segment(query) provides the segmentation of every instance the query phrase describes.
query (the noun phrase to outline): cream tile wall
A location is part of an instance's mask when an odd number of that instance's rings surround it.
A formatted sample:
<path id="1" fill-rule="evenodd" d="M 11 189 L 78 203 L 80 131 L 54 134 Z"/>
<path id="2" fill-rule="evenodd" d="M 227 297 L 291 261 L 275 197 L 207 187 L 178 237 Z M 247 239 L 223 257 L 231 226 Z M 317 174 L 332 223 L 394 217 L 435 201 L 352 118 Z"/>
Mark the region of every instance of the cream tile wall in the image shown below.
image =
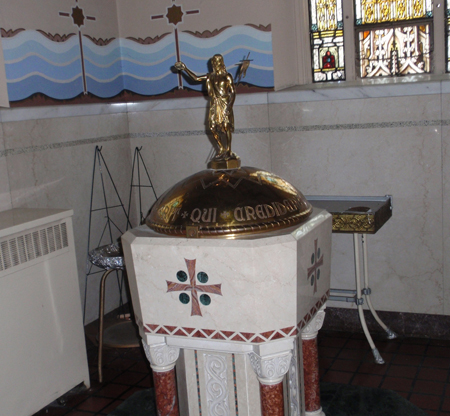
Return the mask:
<path id="1" fill-rule="evenodd" d="M 440 95 L 346 100 L 327 102 L 315 102 L 271 105 L 270 116 L 272 125 L 309 127 L 313 129 L 271 133 L 272 170 L 289 180 L 306 194 L 319 195 L 377 196 L 393 195 L 394 206 L 393 217 L 377 234 L 368 238 L 372 299 L 378 309 L 439 314 L 444 312 L 443 280 L 442 223 L 442 193 L 441 126 L 434 123 L 440 119 Z M 352 239 L 350 235 L 333 235 L 332 287 L 354 289 Z M 317 115 L 322 112 L 326 115 L 323 123 Z"/>
<path id="2" fill-rule="evenodd" d="M 3 131 L 3 127 L 0 130 L 0 155 L 4 157 L 0 157 L 0 210 L 4 211 L 12 208 L 12 204 L 9 183 L 9 178 L 6 159 L 5 156 L 5 145 Z"/>
<path id="3" fill-rule="evenodd" d="M 11 207 L 68 208 L 74 209 L 74 229 L 81 298 L 84 299 L 90 201 L 95 149 L 97 145 L 102 147 L 102 153 L 121 196 L 125 196 L 128 204 L 129 182 L 131 163 L 128 133 L 128 122 L 126 113 L 71 116 L 68 108 L 63 117 L 52 117 L 3 122 L 2 126 L 5 156 L 0 159 L 0 167 L 2 174 L 2 187 L 9 183 L 9 195 Z M 86 316 L 86 323 L 98 318 L 98 297 L 100 274 L 90 275 L 88 282 Z M 106 222 L 104 210 L 93 215 L 91 248 L 95 247 Z M 118 306 L 118 293 L 117 283 L 110 277 L 107 284 L 107 299 L 106 306 L 109 310 Z M 94 208 L 103 207 L 100 177 L 97 173 L 94 190 Z M 124 215 L 117 208 L 110 211 L 113 221 L 125 228 Z M 114 205 L 114 194 L 109 182 L 105 180 L 110 205 Z M 14 110 L 2 110 L 3 119 L 13 118 Z M 121 234 L 113 228 L 113 238 L 117 238 Z"/>
<path id="4" fill-rule="evenodd" d="M 208 159 L 214 154 L 212 137 L 208 137 L 208 111 L 206 99 L 193 99 L 193 104 L 188 108 L 161 109 L 153 103 L 129 106 L 129 123 L 131 142 L 131 148 L 142 146 L 142 154 L 147 163 L 158 197 L 164 191 L 186 177 L 206 168 Z M 268 130 L 268 106 L 255 99 L 249 103 L 242 99 L 241 104 L 235 107 L 235 121 L 236 131 L 233 137 L 232 148 L 241 158 L 243 165 L 259 167 L 265 169 L 270 169 L 270 136 Z M 174 106 L 184 106 L 186 100 L 174 100 Z M 186 105 L 190 104 L 188 99 Z"/>
<path id="5" fill-rule="evenodd" d="M 444 90 L 442 96 L 442 116 L 443 120 L 442 131 L 442 152 L 443 174 L 443 215 L 442 220 L 444 261 L 442 266 L 444 275 L 443 284 L 444 312 L 446 315 L 450 314 L 450 257 L 448 254 L 450 250 L 450 167 L 450 91 Z"/>
<path id="6" fill-rule="evenodd" d="M 377 234 L 368 238 L 371 282 L 374 305 L 381 310 L 437 314 L 450 314 L 449 253 L 450 157 L 450 81 L 399 85 L 304 89 L 239 96 L 235 105 L 236 130 L 233 137 L 233 149 L 241 158 L 244 165 L 271 170 L 289 180 L 305 194 L 362 196 L 393 195 L 393 216 Z M 202 98 L 158 100 L 135 104 L 78 106 L 0 110 L 0 210 L 16 207 L 56 207 L 73 209 L 81 297 L 84 298 L 85 269 L 91 185 L 95 145 L 103 146 L 103 154 L 126 206 L 128 199 L 133 151 L 139 147 L 158 195 L 183 178 L 205 168 L 213 145 L 207 137 L 207 101 Z M 354 288 L 352 238 L 347 235 L 333 235 L 332 287 Z M 98 317 L 99 275 L 89 279 L 86 322 Z M 107 308 L 118 307 L 117 283 L 111 278 Z M 94 234 L 101 235 L 102 221 L 96 220 L 93 225 Z M 143 203 L 144 210 L 153 203 L 154 197 L 147 193 Z M 336 303 L 337 307 L 353 307 L 349 304 Z M 132 223 L 136 223 L 135 204 Z"/>

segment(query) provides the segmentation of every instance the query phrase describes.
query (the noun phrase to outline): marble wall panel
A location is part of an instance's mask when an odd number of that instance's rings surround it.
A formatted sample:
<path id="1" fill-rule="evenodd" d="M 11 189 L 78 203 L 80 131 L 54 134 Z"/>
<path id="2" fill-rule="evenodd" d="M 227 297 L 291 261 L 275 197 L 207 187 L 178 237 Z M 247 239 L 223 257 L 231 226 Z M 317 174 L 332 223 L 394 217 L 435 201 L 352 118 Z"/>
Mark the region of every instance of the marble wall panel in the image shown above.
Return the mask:
<path id="1" fill-rule="evenodd" d="M 208 131 L 208 114 L 209 112 L 206 99 L 200 98 L 196 98 L 194 107 L 184 108 L 165 109 L 162 103 L 156 106 L 156 109 L 152 107 L 150 103 L 143 104 L 129 105 L 130 110 L 128 114 L 130 130 L 131 134 L 153 133 L 151 134 L 166 133 L 173 131 L 179 132 L 194 131 Z M 235 126 L 236 130 L 247 128 L 261 128 L 268 127 L 269 123 L 267 105 L 261 104 L 256 105 L 238 105 L 234 106 Z M 174 100 L 176 105 L 178 101 L 181 107 L 188 104 L 184 100 Z M 245 97 L 241 98 L 244 102 Z"/>
<path id="2" fill-rule="evenodd" d="M 206 168 L 209 154 L 212 152 L 212 143 L 208 140 L 207 136 L 195 135 L 197 136 L 173 136 L 151 137 L 135 137 L 130 139 L 130 147 L 133 152 L 136 147 L 142 147 L 141 153 L 147 167 L 157 194 L 159 196 L 168 189 L 184 178 Z"/>
<path id="3" fill-rule="evenodd" d="M 128 113 L 130 132 L 131 134 L 148 133 L 156 134 L 161 133 L 193 131 L 199 132 L 206 131 L 207 125 L 207 110 L 205 101 L 205 108 L 194 108 L 167 110 L 146 111 L 134 112 Z"/>
<path id="4" fill-rule="evenodd" d="M 265 128 L 269 126 L 269 115 L 268 106 L 265 104 L 261 104 L 259 105 L 238 105 L 234 107 L 235 125 L 236 130 L 247 128 Z"/>
<path id="5" fill-rule="evenodd" d="M 428 313 L 444 313 L 442 261 L 442 222 L 441 145 L 441 128 L 436 126 L 407 127 L 299 132 L 273 133 L 271 150 L 273 171 L 289 180 L 305 194 L 369 196 L 392 194 L 394 203 L 393 218 L 375 235 L 369 237 L 369 271 L 374 304 L 381 310 Z M 332 287 L 354 288 L 353 250 L 350 236 L 335 235 L 332 264 Z"/>
<path id="6" fill-rule="evenodd" d="M 4 126 L 0 125 L 0 178 L 0 211 L 4 211 L 12 208 L 12 204 L 9 183 L 9 177 L 7 167 L 6 157 L 4 157 L 5 144 L 4 143 L 3 127 Z"/>
<path id="7" fill-rule="evenodd" d="M 268 105 L 244 105 L 235 107 L 235 132 L 233 136 L 233 141 L 232 150 L 239 155 L 243 166 L 252 166 L 271 171 L 270 144 Z"/>
<path id="8" fill-rule="evenodd" d="M 132 112 L 128 113 L 130 133 L 130 144 L 131 150 L 142 146 L 142 156 L 147 166 L 156 191 L 158 196 L 170 187 L 185 177 L 205 168 L 209 153 L 212 152 L 212 142 L 207 138 L 206 131 L 206 108 Z"/>
<path id="9" fill-rule="evenodd" d="M 233 137 L 233 144 L 232 149 L 241 159 L 242 166 L 250 166 L 259 168 L 265 170 L 272 171 L 270 152 L 270 137 L 269 133 L 257 132 L 259 133 L 235 134 Z"/>
<path id="10" fill-rule="evenodd" d="M 186 177 L 206 168 L 209 160 L 215 153 L 214 141 L 209 133 L 207 122 L 207 107 L 203 108 L 152 111 L 144 112 L 132 112 L 128 114 L 130 129 L 130 146 L 133 152 L 136 147 L 142 146 L 142 153 L 158 196 L 167 189 Z M 268 129 L 268 114 L 266 105 L 247 105 L 236 107 L 235 112 L 235 122 L 236 130 L 233 135 L 232 150 L 240 156 L 243 165 L 260 167 L 264 169 L 270 169 L 270 137 Z"/>
<path id="11" fill-rule="evenodd" d="M 307 126 L 340 125 L 378 123 L 410 123 L 417 124 L 424 121 L 434 121 L 439 125 L 440 115 L 440 94 L 422 95 L 411 97 L 406 96 L 402 97 L 368 98 L 335 101 L 331 100 L 273 104 L 269 104 L 269 113 L 270 127 Z"/>
<path id="12" fill-rule="evenodd" d="M 199 171 L 207 168 L 207 164 L 214 152 L 213 145 L 207 135 L 190 136 L 136 137 L 130 139 L 130 146 L 132 153 L 136 147 L 142 147 L 141 153 L 148 170 L 156 192 L 158 196 L 181 180 Z M 269 133 L 259 134 L 234 134 L 232 150 L 241 157 L 242 164 L 248 166 L 254 166 L 270 170 Z"/>
<path id="13" fill-rule="evenodd" d="M 429 94 L 424 90 L 422 95 L 413 95 L 339 100 L 303 101 L 282 104 L 283 92 L 275 93 L 278 104 L 270 104 L 270 93 L 239 95 L 234 109 L 236 131 L 233 137 L 233 149 L 241 158 L 243 165 L 260 167 L 281 175 L 306 194 L 329 195 L 394 195 L 393 217 L 377 234 L 368 238 L 372 296 L 375 306 L 380 310 L 440 314 L 450 314 L 450 261 L 446 255 L 450 248 L 450 156 L 450 94 Z M 84 298 L 84 279 L 90 194 L 95 145 L 103 146 L 103 152 L 127 206 L 133 153 L 136 146 L 142 146 L 142 155 L 158 195 L 183 178 L 205 168 L 209 158 L 213 153 L 213 144 L 207 135 L 207 99 L 199 97 L 191 99 L 161 100 L 127 105 L 129 113 L 109 109 L 105 114 L 94 106 L 66 107 L 54 116 L 36 117 L 28 110 L 17 119 L 17 110 L 2 110 L 0 137 L 0 210 L 16 207 L 58 207 L 75 209 L 74 223 L 81 291 Z M 335 235 L 333 239 L 332 287 L 354 288 L 353 248 L 351 235 Z M 99 275 L 89 280 L 88 322 L 97 317 Z M 108 308 L 117 307 L 117 284 L 111 276 Z M 143 203 L 144 211 L 154 202 L 151 194 Z M 94 221 L 94 233 L 101 233 L 101 221 Z M 338 302 L 337 307 L 353 307 Z M 96 110 L 90 116 L 89 108 Z"/>
<path id="14" fill-rule="evenodd" d="M 450 94 L 442 94 L 442 112 L 443 116 L 442 137 L 442 150 L 443 172 L 443 220 L 442 224 L 443 230 L 443 240 L 444 262 L 443 261 L 444 289 L 443 293 L 444 299 L 444 312 L 446 315 L 450 314 L 450 256 L 447 255 L 450 251 L 450 115 Z"/>
<path id="15" fill-rule="evenodd" d="M 9 153 L 16 149 L 24 151 L 33 150 L 31 146 L 46 146 L 55 147 L 68 146 L 80 144 L 80 140 L 102 141 L 118 139 L 125 137 L 128 133 L 128 121 L 125 113 L 120 114 L 113 114 L 77 117 L 66 117 L 16 121 L 3 123 L 5 146 Z"/>
<path id="16" fill-rule="evenodd" d="M 131 161 L 126 114 L 90 117 L 73 117 L 28 121 L 3 123 L 7 148 L 6 162 L 10 181 L 12 207 L 48 208 L 66 208 L 74 210 L 74 231 L 81 299 L 84 300 L 86 261 L 88 242 L 89 214 L 93 174 L 95 149 L 96 145 L 103 147 L 102 152 L 104 159 L 126 208 L 128 203 L 131 168 Z M 98 318 L 98 295 L 101 273 L 89 277 L 86 314 L 86 323 Z M 101 234 L 106 223 L 104 210 L 92 215 L 91 240 L 91 248 L 110 242 L 104 240 L 99 244 Z M 110 310 L 118 307 L 118 286 L 111 276 L 108 283 L 106 309 Z M 104 207 L 99 166 L 97 164 L 94 191 L 94 208 Z M 118 201 L 103 164 L 103 168 L 108 205 L 116 205 Z M 109 210 L 112 221 L 125 231 L 126 222 L 124 212 L 119 208 Z M 118 238 L 121 233 L 112 226 L 112 238 Z"/>

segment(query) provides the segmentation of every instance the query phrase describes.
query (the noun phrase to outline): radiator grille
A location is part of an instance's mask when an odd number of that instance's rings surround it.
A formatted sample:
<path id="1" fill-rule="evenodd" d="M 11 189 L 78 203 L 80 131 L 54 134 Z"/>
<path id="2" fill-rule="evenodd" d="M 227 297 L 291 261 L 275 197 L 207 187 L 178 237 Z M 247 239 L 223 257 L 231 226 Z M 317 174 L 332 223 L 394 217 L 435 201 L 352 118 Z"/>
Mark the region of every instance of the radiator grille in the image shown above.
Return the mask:
<path id="1" fill-rule="evenodd" d="M 68 247 L 68 239 L 66 222 L 56 225 L 50 226 L 22 235 L 5 240 L 0 242 L 0 271 L 6 270 L 49 254 L 62 249 Z"/>

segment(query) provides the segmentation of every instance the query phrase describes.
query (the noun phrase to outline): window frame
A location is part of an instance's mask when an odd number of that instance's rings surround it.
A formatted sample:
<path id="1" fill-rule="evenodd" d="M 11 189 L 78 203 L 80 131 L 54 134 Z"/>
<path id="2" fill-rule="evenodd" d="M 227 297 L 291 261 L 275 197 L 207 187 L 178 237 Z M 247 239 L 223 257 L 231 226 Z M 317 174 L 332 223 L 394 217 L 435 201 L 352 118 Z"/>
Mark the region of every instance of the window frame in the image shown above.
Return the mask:
<path id="1" fill-rule="evenodd" d="M 298 38 L 299 42 L 299 80 L 301 85 L 305 85 L 310 84 L 314 86 L 322 85 L 335 86 L 355 85 L 355 83 L 366 84 L 374 84 L 381 83 L 385 84 L 387 79 L 397 79 L 406 78 L 406 76 L 401 76 L 366 78 L 361 78 L 357 65 L 357 61 L 359 54 L 359 47 L 358 34 L 362 27 L 355 25 L 354 0 L 342 0 L 344 38 L 345 64 L 346 79 L 341 81 L 313 82 L 313 76 L 312 55 L 310 39 L 309 0 L 297 0 L 298 4 L 297 8 L 299 17 L 297 22 L 300 29 Z M 426 74 L 421 74 L 407 75 L 408 79 L 414 81 L 414 77 L 418 80 L 425 75 L 429 77 L 441 76 L 444 74 L 450 75 L 446 70 L 447 58 L 446 54 L 447 40 L 446 15 L 446 3 L 442 0 L 438 0 L 434 2 L 433 13 L 432 33 L 431 38 L 432 45 L 431 56 L 431 72 Z"/>

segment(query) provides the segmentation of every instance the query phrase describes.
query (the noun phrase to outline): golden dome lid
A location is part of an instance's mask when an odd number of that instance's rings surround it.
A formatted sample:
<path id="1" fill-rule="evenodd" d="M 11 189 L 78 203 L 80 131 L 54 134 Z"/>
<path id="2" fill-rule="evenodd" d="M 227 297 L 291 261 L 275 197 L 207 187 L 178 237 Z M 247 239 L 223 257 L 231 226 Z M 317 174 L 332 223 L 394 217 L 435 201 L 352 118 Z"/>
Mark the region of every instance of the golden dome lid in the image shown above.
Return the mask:
<path id="1" fill-rule="evenodd" d="M 241 167 L 240 158 L 231 151 L 232 134 L 234 130 L 234 120 L 233 107 L 236 92 L 233 77 L 228 73 L 222 56 L 217 54 L 211 58 L 212 73 L 197 75 L 182 62 L 175 63 L 175 69 L 184 73 L 195 82 L 205 82 L 210 100 L 210 105 L 208 117 L 210 131 L 217 147 L 217 154 L 208 164 L 209 169 L 197 173 L 183 180 L 167 191 L 158 199 L 145 221 L 148 226 L 157 232 L 175 236 L 192 238 L 203 237 L 215 237 L 234 238 L 242 235 L 266 232 L 277 230 L 295 225 L 306 219 L 312 211 L 312 207 L 299 191 L 283 179 L 272 173 L 251 167 Z"/>
<path id="2" fill-rule="evenodd" d="M 312 207 L 300 192 L 285 180 L 270 172 L 251 167 L 240 167 L 242 168 L 224 170 L 210 169 L 204 170 L 184 179 L 163 194 L 154 205 L 145 222 L 151 228 L 157 232 L 180 237 L 197 238 L 214 237 L 233 238 L 243 235 L 272 231 L 296 225 L 306 219 L 312 211 Z"/>

